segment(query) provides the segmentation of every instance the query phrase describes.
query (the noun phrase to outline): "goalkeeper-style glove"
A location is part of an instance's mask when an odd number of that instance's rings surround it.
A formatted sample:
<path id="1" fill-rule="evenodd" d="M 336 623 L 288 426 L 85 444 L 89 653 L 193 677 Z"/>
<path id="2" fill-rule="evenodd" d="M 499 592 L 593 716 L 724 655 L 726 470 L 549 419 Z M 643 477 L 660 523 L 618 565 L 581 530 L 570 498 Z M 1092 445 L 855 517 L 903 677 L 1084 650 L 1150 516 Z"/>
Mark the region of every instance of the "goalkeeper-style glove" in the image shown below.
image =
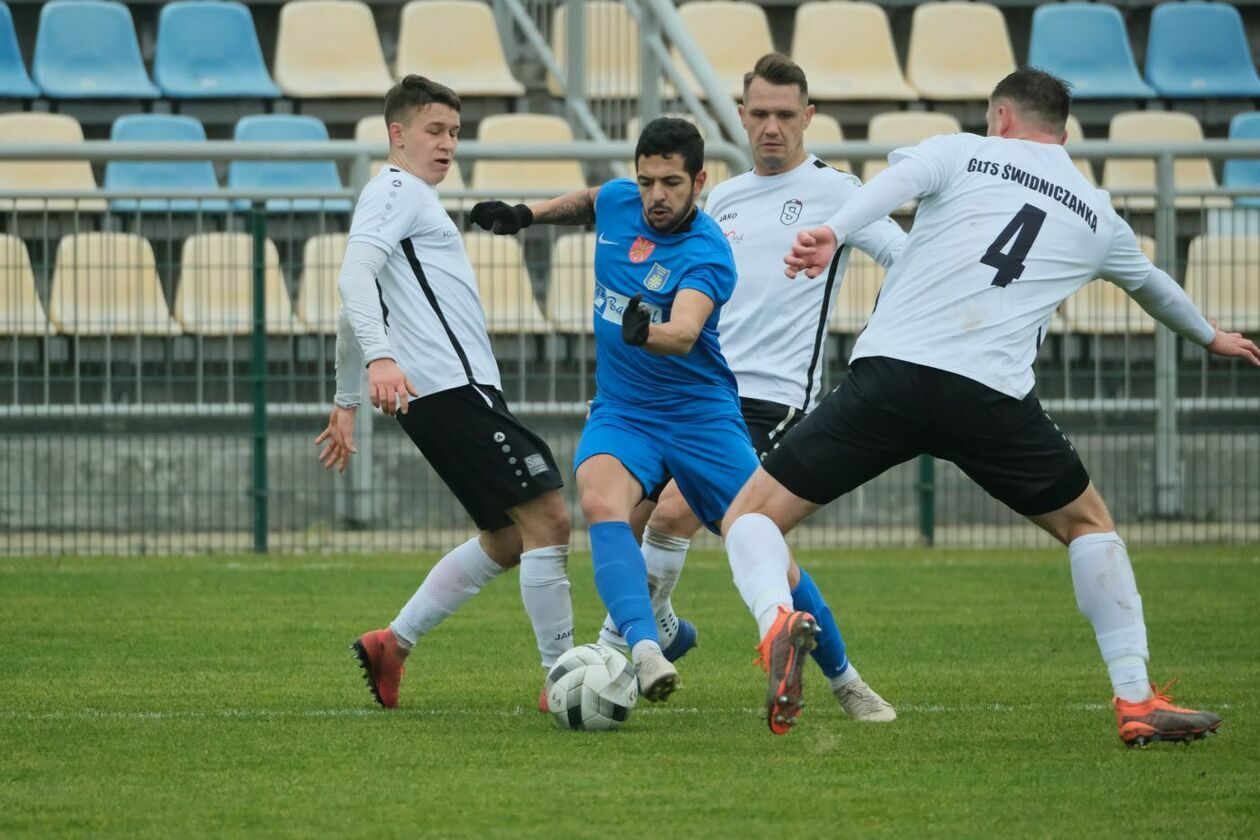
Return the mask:
<path id="1" fill-rule="evenodd" d="M 506 235 L 514 234 L 531 225 L 534 219 L 532 211 L 525 204 L 509 205 L 501 200 L 479 202 L 473 206 L 469 216 L 470 222 L 495 234 Z"/>
<path id="2" fill-rule="evenodd" d="M 622 318 L 621 327 L 623 342 L 633 346 L 641 346 L 645 344 L 648 338 L 651 313 L 640 307 L 643 295 L 639 293 L 633 296 L 626 305 Z"/>

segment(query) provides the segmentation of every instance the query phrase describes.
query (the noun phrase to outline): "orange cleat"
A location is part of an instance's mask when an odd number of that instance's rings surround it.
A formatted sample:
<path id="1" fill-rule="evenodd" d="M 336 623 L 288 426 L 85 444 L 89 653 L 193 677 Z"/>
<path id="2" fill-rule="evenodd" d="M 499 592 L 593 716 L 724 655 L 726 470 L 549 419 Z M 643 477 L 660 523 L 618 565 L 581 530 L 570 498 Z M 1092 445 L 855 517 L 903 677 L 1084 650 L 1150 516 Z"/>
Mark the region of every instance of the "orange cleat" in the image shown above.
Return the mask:
<path id="1" fill-rule="evenodd" d="M 393 709 L 398 707 L 400 683 L 405 671 L 403 660 L 395 651 L 397 644 L 389 628 L 365 633 L 350 646 L 364 672 L 364 678 L 376 701 L 384 708 Z"/>
<path id="2" fill-rule="evenodd" d="M 789 610 L 780 605 L 778 617 L 758 647 L 760 656 L 757 664 L 768 674 L 769 680 L 766 702 L 767 720 L 770 730 L 777 735 L 785 735 L 796 722 L 803 708 L 802 666 L 806 654 L 816 647 L 819 628 L 812 615 L 806 612 Z"/>
<path id="3" fill-rule="evenodd" d="M 1186 709 L 1174 706 L 1166 692 L 1177 680 L 1173 681 L 1161 689 L 1151 686 L 1155 696 L 1136 704 L 1117 697 L 1113 701 L 1121 740 L 1127 746 L 1143 746 L 1155 741 L 1187 742 L 1203 738 L 1217 730 L 1223 720 L 1213 712 Z"/>
<path id="4" fill-rule="evenodd" d="M 538 703 L 538 710 L 543 713 L 549 713 L 550 711 L 546 686 L 544 685 L 540 692 Z"/>

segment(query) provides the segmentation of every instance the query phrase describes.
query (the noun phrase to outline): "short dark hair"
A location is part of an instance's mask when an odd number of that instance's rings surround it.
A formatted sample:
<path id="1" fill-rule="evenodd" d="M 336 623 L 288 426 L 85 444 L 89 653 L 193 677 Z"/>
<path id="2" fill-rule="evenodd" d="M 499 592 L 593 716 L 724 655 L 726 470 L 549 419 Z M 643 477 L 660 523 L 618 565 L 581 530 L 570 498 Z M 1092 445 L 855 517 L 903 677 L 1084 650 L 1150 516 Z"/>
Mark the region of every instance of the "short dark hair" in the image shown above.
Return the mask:
<path id="1" fill-rule="evenodd" d="M 755 78 L 761 78 L 774 85 L 797 85 L 803 99 L 808 99 L 808 87 L 805 73 L 802 68 L 788 57 L 775 51 L 762 56 L 755 64 L 753 70 L 745 74 L 743 84 L 744 99 L 746 99 L 750 85 Z"/>
<path id="2" fill-rule="evenodd" d="M 685 170 L 691 177 L 693 181 L 704 166 L 704 141 L 696 127 L 685 119 L 670 117 L 658 117 L 647 124 L 643 129 L 638 140 L 635 152 L 636 170 L 641 156 L 671 156 L 677 154 L 682 156 Z"/>
<path id="3" fill-rule="evenodd" d="M 387 125 L 396 122 L 403 122 L 407 117 L 407 111 L 414 108 L 421 109 L 430 104 L 435 103 L 447 105 L 457 112 L 461 110 L 461 103 L 457 94 L 450 88 L 419 75 L 411 74 L 406 76 L 389 90 L 385 96 L 384 117 Z"/>
<path id="4" fill-rule="evenodd" d="M 1030 67 L 1023 67 L 1013 72 L 1000 81 L 991 94 L 990 101 L 1004 97 L 1014 103 L 1025 115 L 1038 120 L 1053 133 L 1063 132 L 1070 111 L 1071 99 L 1070 85 L 1063 80 L 1045 71 Z"/>

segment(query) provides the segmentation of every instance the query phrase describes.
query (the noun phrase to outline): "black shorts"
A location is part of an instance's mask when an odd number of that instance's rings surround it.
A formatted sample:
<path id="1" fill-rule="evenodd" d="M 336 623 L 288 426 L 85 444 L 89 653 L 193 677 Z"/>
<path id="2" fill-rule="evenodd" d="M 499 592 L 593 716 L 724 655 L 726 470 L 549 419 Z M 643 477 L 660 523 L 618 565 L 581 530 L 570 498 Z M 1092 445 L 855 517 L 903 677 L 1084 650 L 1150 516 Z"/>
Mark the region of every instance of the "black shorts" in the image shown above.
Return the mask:
<path id="1" fill-rule="evenodd" d="M 759 460 L 764 460 L 769 452 L 778 446 L 784 435 L 799 423 L 805 414 L 798 408 L 784 405 L 769 401 L 740 397 L 741 412 L 753 446 Z M 646 498 L 653 502 L 658 502 L 661 494 L 670 480 L 667 476 L 665 481 L 649 493 Z"/>
<path id="2" fill-rule="evenodd" d="M 506 511 L 564 485 L 550 447 L 512 415 L 499 391 L 488 385 L 467 385 L 411 400 L 407 414 L 397 413 L 396 418 L 431 466 L 464 507 L 480 530 L 497 530 L 513 523 Z"/>
<path id="3" fill-rule="evenodd" d="M 817 504 L 825 504 L 923 452 L 956 464 L 985 491 L 1020 514 L 1029 516 L 1052 512 L 1075 500 L 1088 487 L 1089 477 L 1076 451 L 1031 393 L 1018 400 L 961 375 L 885 357 L 857 359 L 847 380 L 825 398 L 763 462 L 764 469 L 794 494 Z"/>

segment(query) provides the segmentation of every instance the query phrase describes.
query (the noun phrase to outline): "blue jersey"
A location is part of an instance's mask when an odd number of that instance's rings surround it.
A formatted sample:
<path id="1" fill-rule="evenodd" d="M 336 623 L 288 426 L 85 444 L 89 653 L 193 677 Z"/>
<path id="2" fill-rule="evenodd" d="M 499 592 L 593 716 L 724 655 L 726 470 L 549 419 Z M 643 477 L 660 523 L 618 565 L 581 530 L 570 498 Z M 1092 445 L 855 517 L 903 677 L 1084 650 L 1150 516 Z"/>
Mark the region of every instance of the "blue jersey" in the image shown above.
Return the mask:
<path id="1" fill-rule="evenodd" d="M 595 205 L 597 240 L 595 262 L 594 330 L 596 343 L 596 383 L 599 402 L 674 416 L 696 416 L 739 412 L 736 381 L 720 350 L 717 328 L 721 306 L 728 300 L 737 281 L 733 255 L 721 230 L 711 218 L 698 209 L 689 225 L 677 233 L 663 234 L 652 228 L 644 217 L 637 183 L 628 179 L 616 179 L 601 186 Z M 686 356 L 663 356 L 622 342 L 621 321 L 626 303 L 637 293 L 643 295 L 642 306 L 651 313 L 653 323 L 668 322 L 675 295 L 682 289 L 696 289 L 712 299 L 715 306 L 691 351 Z"/>

